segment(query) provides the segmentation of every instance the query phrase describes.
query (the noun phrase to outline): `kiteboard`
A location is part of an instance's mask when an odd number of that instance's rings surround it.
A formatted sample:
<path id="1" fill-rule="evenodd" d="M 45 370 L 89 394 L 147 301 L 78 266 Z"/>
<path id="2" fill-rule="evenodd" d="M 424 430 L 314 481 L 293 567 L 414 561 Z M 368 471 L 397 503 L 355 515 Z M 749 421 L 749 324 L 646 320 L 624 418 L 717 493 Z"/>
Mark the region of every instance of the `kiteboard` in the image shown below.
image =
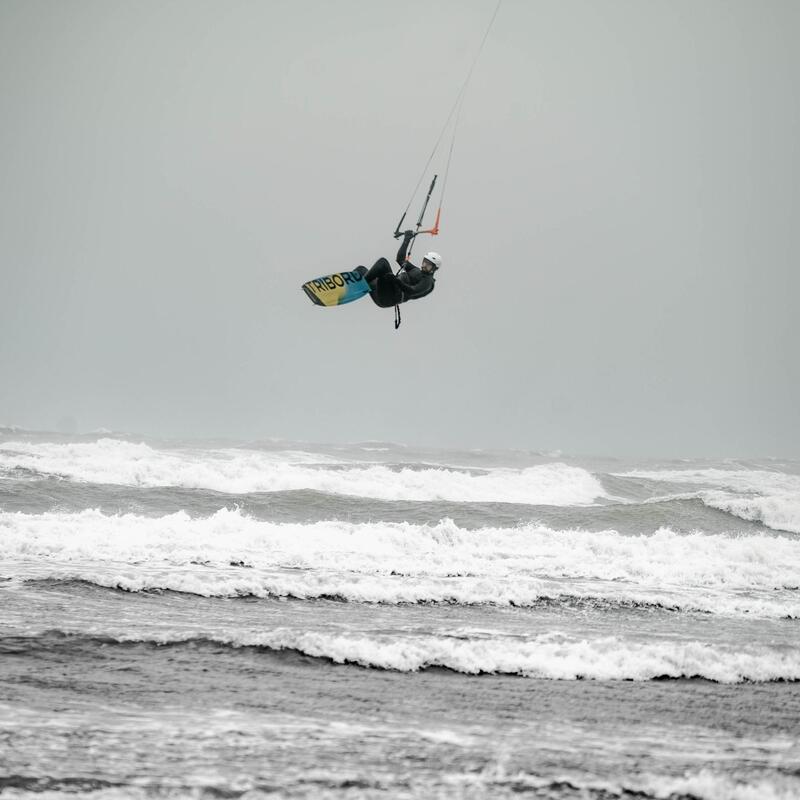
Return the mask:
<path id="1" fill-rule="evenodd" d="M 346 272 L 335 273 L 311 280 L 303 284 L 302 288 L 314 304 L 328 307 L 340 305 L 357 300 L 370 292 L 370 286 L 364 279 L 363 274 L 359 271 L 350 271 Z"/>

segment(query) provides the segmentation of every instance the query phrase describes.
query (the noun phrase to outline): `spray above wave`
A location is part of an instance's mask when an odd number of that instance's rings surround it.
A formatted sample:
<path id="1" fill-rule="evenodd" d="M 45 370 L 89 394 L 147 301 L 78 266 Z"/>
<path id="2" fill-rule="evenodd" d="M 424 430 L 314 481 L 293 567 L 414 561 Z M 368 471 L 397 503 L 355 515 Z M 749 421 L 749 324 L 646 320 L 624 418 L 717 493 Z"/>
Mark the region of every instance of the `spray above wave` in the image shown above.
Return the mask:
<path id="1" fill-rule="evenodd" d="M 617 477 L 643 478 L 649 480 L 698 486 L 703 487 L 696 495 L 708 506 L 753 522 L 759 522 L 773 529 L 796 533 L 800 533 L 800 476 L 776 471 L 707 468 L 703 469 L 663 470 L 639 470 L 618 474 Z"/>
<path id="2" fill-rule="evenodd" d="M 722 683 L 800 681 L 800 649 L 791 647 L 713 645 L 701 642 L 638 641 L 612 636 L 589 640 L 581 639 L 558 632 L 544 633 L 534 637 L 486 636 L 460 631 L 406 635 L 371 633 L 349 634 L 299 630 L 283 627 L 264 632 L 243 632 L 232 635 L 217 631 L 206 636 L 166 632 L 144 639 L 137 635 L 105 635 L 102 640 L 110 643 L 156 645 L 223 645 L 235 648 L 257 648 L 278 652 L 293 652 L 337 663 L 409 673 L 437 666 L 468 675 L 487 674 L 569 680 L 581 679 L 642 681 L 667 678 L 703 678 Z M 31 646 L 37 646 L 36 637 L 32 637 Z"/>
<path id="3" fill-rule="evenodd" d="M 97 511 L 46 514 L 0 513 L 0 557 L 7 559 L 44 558 L 83 564 L 114 563 L 132 573 L 146 567 L 181 566 L 202 571 L 204 565 L 223 568 L 235 562 L 261 569 L 304 569 L 327 575 L 333 571 L 386 577 L 443 578 L 456 576 L 500 580 L 526 578 L 597 579 L 661 588 L 706 587 L 729 590 L 797 589 L 800 572 L 800 541 L 775 535 L 679 534 L 664 528 L 651 535 L 625 536 L 613 530 L 594 532 L 581 530 L 557 531 L 533 523 L 512 528 L 463 529 L 447 518 L 434 525 L 380 522 L 361 524 L 335 520 L 310 524 L 266 522 L 249 517 L 236 510 L 223 509 L 206 518 L 194 519 L 182 512 L 155 519 L 132 514 L 110 516 Z"/>
<path id="4" fill-rule="evenodd" d="M 143 444 L 136 444 L 110 439 L 102 439 L 94 443 L 54 444 L 0 443 L 0 473 L 24 469 L 77 481 L 147 487 L 170 486 L 204 489 L 228 493 L 270 492 L 309 489 L 327 493 L 387 500 L 475 502 L 502 502 L 538 505 L 586 505 L 606 496 L 601 483 L 587 470 L 558 463 L 539 465 L 521 469 L 489 469 L 478 475 L 464 470 L 439 468 L 394 470 L 382 465 L 344 464 L 305 453 L 268 453 L 236 449 L 212 450 L 158 450 Z"/>

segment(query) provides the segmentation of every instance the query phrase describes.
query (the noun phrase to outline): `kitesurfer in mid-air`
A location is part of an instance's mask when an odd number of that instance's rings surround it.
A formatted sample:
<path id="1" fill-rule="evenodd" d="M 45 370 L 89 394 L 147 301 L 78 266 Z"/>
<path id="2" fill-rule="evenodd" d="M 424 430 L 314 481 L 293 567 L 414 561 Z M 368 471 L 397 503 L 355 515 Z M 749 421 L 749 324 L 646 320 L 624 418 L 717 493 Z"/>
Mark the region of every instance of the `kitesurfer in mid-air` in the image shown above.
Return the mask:
<path id="1" fill-rule="evenodd" d="M 408 229 L 403 235 L 403 241 L 398 251 L 396 259 L 401 268 L 398 275 L 394 274 L 392 267 L 386 258 L 379 258 L 369 271 L 363 265 L 356 268 L 365 278 L 370 287 L 370 296 L 379 307 L 392 307 L 409 300 L 420 298 L 432 292 L 435 287 L 434 274 L 441 265 L 441 256 L 434 252 L 428 252 L 424 257 L 419 268 L 406 259 L 407 250 L 416 233 Z"/>

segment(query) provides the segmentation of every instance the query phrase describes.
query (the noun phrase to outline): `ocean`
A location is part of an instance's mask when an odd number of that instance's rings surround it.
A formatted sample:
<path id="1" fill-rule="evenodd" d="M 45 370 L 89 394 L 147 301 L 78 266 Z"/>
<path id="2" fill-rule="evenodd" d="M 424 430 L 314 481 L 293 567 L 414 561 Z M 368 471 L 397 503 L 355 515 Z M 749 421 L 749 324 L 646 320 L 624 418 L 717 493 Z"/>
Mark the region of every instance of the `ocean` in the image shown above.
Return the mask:
<path id="1" fill-rule="evenodd" d="M 268 441 L 247 443 L 163 441 L 112 433 L 69 437 L 0 428 L 0 797 L 87 798 L 572 798 L 584 800 L 764 800 L 800 798 L 800 462 L 773 459 L 655 461 L 572 457 L 558 453 L 434 450 L 374 442 L 339 445 Z"/>

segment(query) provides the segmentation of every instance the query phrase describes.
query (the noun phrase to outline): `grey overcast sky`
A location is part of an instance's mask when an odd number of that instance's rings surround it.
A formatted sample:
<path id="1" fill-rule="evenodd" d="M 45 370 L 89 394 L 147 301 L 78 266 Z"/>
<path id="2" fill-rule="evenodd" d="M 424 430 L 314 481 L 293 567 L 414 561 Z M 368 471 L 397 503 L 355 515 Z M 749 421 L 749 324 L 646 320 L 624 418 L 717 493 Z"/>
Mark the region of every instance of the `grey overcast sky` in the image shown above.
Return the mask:
<path id="1" fill-rule="evenodd" d="M 392 313 L 366 299 L 333 310 L 313 306 L 299 288 L 308 279 L 395 254 L 391 233 L 458 90 L 495 5 L 494 0 L 290 0 L 139 0 L 0 0 L 0 423 L 36 429 L 108 429 L 177 437 L 294 438 L 321 441 L 381 439 L 427 445 L 556 449 L 575 454 L 682 456 L 800 456 L 800 2 L 723 0 L 504 0 L 469 87 L 456 143 L 439 238 L 417 245 L 436 248 L 445 258 L 434 295 L 403 307 L 403 326 L 395 333 Z"/>

